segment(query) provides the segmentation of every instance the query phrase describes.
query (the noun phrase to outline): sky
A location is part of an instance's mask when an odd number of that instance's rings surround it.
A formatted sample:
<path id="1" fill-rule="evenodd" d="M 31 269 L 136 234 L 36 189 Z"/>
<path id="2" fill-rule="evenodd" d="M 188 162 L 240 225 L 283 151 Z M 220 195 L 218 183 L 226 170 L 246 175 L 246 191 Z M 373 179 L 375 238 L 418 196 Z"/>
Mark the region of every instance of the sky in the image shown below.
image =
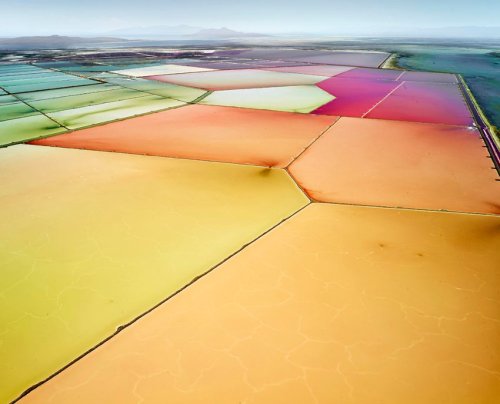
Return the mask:
<path id="1" fill-rule="evenodd" d="M 141 26 L 174 25 L 185 24 L 211 28 L 224 27 L 247 32 L 280 33 L 307 33 L 364 35 L 397 32 L 411 32 L 416 28 L 440 28 L 452 26 L 499 26 L 500 0 L 302 0 L 253 0 L 249 1 L 233 0 L 17 0 L 0 0 L 0 36 L 35 35 L 101 34 L 118 29 Z"/>

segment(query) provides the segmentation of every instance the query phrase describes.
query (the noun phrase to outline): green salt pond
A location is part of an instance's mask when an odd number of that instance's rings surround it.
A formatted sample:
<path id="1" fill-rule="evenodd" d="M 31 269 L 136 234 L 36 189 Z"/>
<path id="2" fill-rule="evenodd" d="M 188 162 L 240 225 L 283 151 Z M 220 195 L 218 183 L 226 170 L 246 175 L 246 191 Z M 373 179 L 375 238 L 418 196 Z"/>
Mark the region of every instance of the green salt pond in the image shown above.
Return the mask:
<path id="1" fill-rule="evenodd" d="M 106 91 L 114 89 L 119 89 L 120 87 L 115 85 L 109 84 L 95 84 L 97 85 L 65 88 L 59 89 L 53 89 L 42 91 L 28 92 L 17 95 L 21 100 L 28 102 L 57 98 L 97 92 Z"/>
<path id="2" fill-rule="evenodd" d="M 47 114 L 65 126 L 71 129 L 75 129 L 107 122 L 131 117 L 157 111 L 185 105 L 185 103 L 176 100 L 163 98 L 158 96 L 149 95 L 144 97 L 90 106 L 62 111 Z"/>
<path id="3" fill-rule="evenodd" d="M 15 102 L 4 105 L 0 105 L 0 121 L 4 121 L 12 119 L 19 118 L 39 113 L 36 110 L 29 106 L 21 102 Z"/>
<path id="4" fill-rule="evenodd" d="M 0 146 L 5 146 L 11 144 L 23 142 L 64 132 L 66 129 L 56 123 L 52 120 L 41 114 L 37 114 L 32 116 L 9 120 L 0 122 Z"/>
<path id="5" fill-rule="evenodd" d="M 173 84 L 163 83 L 156 81 L 144 79 L 111 78 L 106 78 L 107 82 L 125 87 L 147 92 L 153 94 L 186 102 L 191 102 L 205 94 L 205 90 L 182 86 Z"/>
<path id="6" fill-rule="evenodd" d="M 32 101 L 30 104 L 40 111 L 46 113 L 72 109 L 106 103 L 141 97 L 147 96 L 150 94 L 134 90 L 123 88 L 117 88 L 104 91 L 90 93 L 42 100 L 38 101 Z"/>

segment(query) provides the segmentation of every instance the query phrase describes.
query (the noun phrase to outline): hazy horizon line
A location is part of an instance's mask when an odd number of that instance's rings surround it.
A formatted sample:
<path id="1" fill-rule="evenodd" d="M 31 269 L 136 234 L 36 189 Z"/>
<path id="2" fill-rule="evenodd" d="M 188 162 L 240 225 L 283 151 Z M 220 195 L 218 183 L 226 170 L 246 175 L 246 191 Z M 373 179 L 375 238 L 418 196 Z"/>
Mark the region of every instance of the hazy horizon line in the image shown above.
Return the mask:
<path id="1" fill-rule="evenodd" d="M 438 35 L 445 38 L 452 37 L 457 37 L 461 34 L 467 37 L 487 37 L 487 34 L 494 35 L 490 38 L 500 38 L 500 25 L 488 26 L 464 25 L 436 27 L 421 27 L 421 26 L 403 29 L 398 27 L 375 29 L 353 30 L 340 30 L 334 31 L 320 30 L 316 31 L 298 30 L 287 30 L 279 32 L 273 31 L 261 30 L 250 31 L 226 26 L 200 26 L 183 23 L 175 25 L 139 25 L 103 31 L 71 31 L 65 30 L 38 32 L 19 32 L 5 33 L 0 32 L 0 37 L 5 38 L 25 37 L 66 36 L 73 36 L 92 37 L 114 35 L 118 35 L 135 37 L 142 35 L 146 37 L 157 36 L 187 36 L 188 34 L 181 32 L 137 32 L 133 33 L 132 31 L 142 30 L 146 31 L 150 30 L 159 29 L 190 28 L 194 30 L 228 30 L 240 33 L 248 34 L 267 35 L 272 37 L 291 36 L 348 37 L 425 37 L 425 33 L 431 37 Z"/>

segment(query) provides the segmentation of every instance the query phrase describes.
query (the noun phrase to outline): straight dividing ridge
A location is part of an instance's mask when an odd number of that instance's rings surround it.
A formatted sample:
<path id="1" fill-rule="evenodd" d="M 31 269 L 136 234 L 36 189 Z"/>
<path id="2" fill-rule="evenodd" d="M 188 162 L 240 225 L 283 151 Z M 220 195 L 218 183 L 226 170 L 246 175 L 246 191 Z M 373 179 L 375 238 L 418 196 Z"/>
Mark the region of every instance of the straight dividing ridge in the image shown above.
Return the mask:
<path id="1" fill-rule="evenodd" d="M 153 111 L 151 111 L 123 118 L 104 122 L 75 129 L 71 129 L 46 114 L 24 100 L 19 98 L 16 94 L 12 93 L 0 86 L 7 94 L 14 97 L 21 102 L 43 115 L 63 128 L 69 133 L 79 130 L 98 126 L 141 116 L 152 114 L 182 107 L 187 105 L 196 104 L 213 92 L 211 91 L 207 91 L 196 99 L 188 102 L 171 97 L 160 96 L 156 94 L 141 90 L 134 89 L 118 85 L 116 86 L 125 89 L 130 89 L 144 94 L 144 96 L 151 95 L 160 97 L 165 99 L 169 99 L 185 103 L 186 104 Z M 1 148 L 13 145 L 26 143 L 28 141 L 21 141 L 0 146 Z M 44 136 L 30 140 L 38 140 L 54 136 L 56 135 L 50 135 Z M 95 80 L 97 84 L 101 83 L 108 84 L 112 84 L 114 83 L 109 83 L 103 80 Z M 105 103 L 97 104 L 98 105 L 109 103 L 114 101 L 110 101 Z M 53 69 L 43 68 L 44 69 L 58 71 Z M 134 99 L 134 98 L 123 99 L 123 100 Z M 80 86 L 71 86 L 75 88 Z M 35 90 L 38 91 L 46 91 L 44 90 Z M 58 98 L 65 98 L 63 97 L 55 97 Z"/>
<path id="2" fill-rule="evenodd" d="M 43 380 L 33 385 L 27 389 L 11 402 L 12 404 L 16 403 L 21 399 L 40 386 L 49 381 L 100 347 L 109 341 L 121 332 L 176 296 L 181 293 L 244 250 L 269 233 L 294 217 L 313 203 L 325 203 L 325 202 L 317 202 L 311 200 L 302 207 L 280 221 L 249 242 L 245 244 L 237 250 L 213 266 L 203 273 L 195 277 L 188 283 L 153 306 L 126 323 L 117 327 L 116 331 L 95 345 Z M 423 209 L 408 208 L 384 206 L 326 202 L 326 203 L 331 205 L 354 206 L 368 208 L 415 211 L 420 212 L 431 212 L 445 214 L 462 214 L 484 216 L 497 216 L 495 215 L 478 213 Z"/>
<path id="3" fill-rule="evenodd" d="M 92 79 L 104 84 L 108 84 L 115 85 L 121 88 L 129 89 L 147 94 L 161 97 L 163 98 L 175 100 L 180 102 L 184 102 L 187 104 L 196 104 L 204 98 L 213 93 L 213 91 L 192 87 L 188 87 L 194 89 L 205 91 L 205 93 L 195 99 L 191 101 L 185 101 L 172 97 L 161 96 L 157 94 L 150 92 L 155 90 L 141 90 L 135 89 L 131 87 L 126 87 L 122 85 L 109 82 L 105 81 L 105 79 Z M 125 78 L 137 79 L 131 76 L 127 76 L 123 75 L 124 79 Z M 146 81 L 148 79 L 139 78 Z M 187 87 L 189 86 L 185 86 L 183 87 Z"/>
<path id="4" fill-rule="evenodd" d="M 389 52 L 388 56 L 376 67 L 379 68 L 384 68 L 385 64 L 392 58 L 396 56 L 396 54 L 394 53 Z"/>
<path id="5" fill-rule="evenodd" d="M 70 76 L 76 77 L 93 81 L 96 81 L 96 84 L 100 83 L 96 80 L 92 79 L 90 79 L 87 77 L 73 73 L 69 73 L 64 71 L 53 68 L 43 67 L 38 66 L 34 64 L 36 62 L 30 62 L 26 64 L 40 69 L 41 69 L 58 73 L 61 73 Z M 44 90 L 36 90 L 32 92 L 41 91 L 46 91 Z M 70 86 L 73 87 L 79 87 L 77 86 Z M 69 88 L 71 87 L 67 87 L 65 88 Z"/>
<path id="6" fill-rule="evenodd" d="M 371 68 L 376 69 L 381 68 L 382 63 L 375 67 L 359 66 L 355 65 L 337 64 L 332 64 L 316 62 L 307 61 L 307 62 L 293 60 L 273 59 L 248 59 L 251 61 L 256 61 L 254 62 L 262 61 L 271 62 L 275 62 L 280 63 L 278 62 L 288 63 L 292 62 L 293 63 L 304 63 L 300 65 L 302 66 L 315 66 L 322 65 L 337 66 L 341 66 L 359 68 Z M 283 67 L 281 66 L 274 66 L 277 67 Z M 389 56 L 385 59 L 387 59 L 391 56 Z M 397 69 L 391 69 L 394 70 L 399 70 Z M 288 66 L 283 66 L 286 67 Z M 289 66 L 292 67 L 294 66 Z"/>
<path id="7" fill-rule="evenodd" d="M 4 89 L 7 93 L 26 105 L 38 112 L 58 125 L 63 128 L 67 131 L 70 129 L 64 125 L 53 118 L 49 116 L 45 113 L 36 108 L 27 102 L 18 97 L 17 94 L 11 93 L 8 91 Z M 17 118 L 14 119 L 16 119 L 23 118 L 21 117 Z"/>
<path id="8" fill-rule="evenodd" d="M 208 91 L 196 99 L 188 102 L 176 99 L 177 98 L 158 96 L 164 98 L 182 102 L 185 104 L 152 111 L 151 111 L 126 117 L 94 124 L 75 129 L 71 129 L 67 127 L 53 118 L 52 118 L 20 98 L 13 94 L 6 91 L 9 95 L 14 96 L 18 100 L 24 103 L 60 126 L 66 130 L 66 132 L 42 136 L 24 141 L 18 141 L 3 145 L 0 145 L 0 148 L 11 146 L 17 144 L 24 144 L 30 141 L 43 139 L 67 133 L 71 133 L 80 130 L 86 129 L 129 119 L 152 114 L 179 108 L 189 105 L 195 105 L 204 98 L 213 92 L 212 91 Z M 159 96 L 156 94 L 150 93 L 145 91 L 135 90 L 136 91 L 141 92 L 145 94 Z M 129 88 L 118 86 L 127 90 Z"/>
<path id="9" fill-rule="evenodd" d="M 96 81 L 95 83 L 83 85 L 73 85 L 64 87 L 60 87 L 45 89 L 34 90 L 18 92 L 17 94 L 32 93 L 46 91 L 52 90 L 65 89 L 81 87 L 85 86 L 88 87 L 94 86 L 99 84 L 103 84 L 101 82 L 94 80 L 92 81 Z"/>
<path id="10" fill-rule="evenodd" d="M 398 206 L 353 203 L 341 202 L 334 202 L 320 201 L 311 197 L 308 193 L 297 181 L 290 171 L 290 166 L 304 154 L 307 150 L 330 130 L 335 124 L 339 122 L 342 117 L 340 117 L 327 128 L 298 154 L 284 169 L 296 185 L 312 203 L 328 204 L 333 205 L 352 206 L 359 207 L 374 208 L 411 211 L 440 213 L 473 215 L 484 216 L 491 216 L 496 217 L 499 215 L 492 213 L 484 213 L 476 212 L 458 211 L 442 209 L 421 208 L 417 208 Z M 496 181 L 500 181 L 498 178 Z"/>
<path id="11" fill-rule="evenodd" d="M 83 96 L 84 96 L 92 94 L 107 93 L 106 92 L 115 90 L 120 89 L 130 89 L 128 88 L 123 87 L 116 85 L 114 85 L 118 88 L 106 88 L 99 91 L 85 92 L 86 93 L 76 94 L 72 94 L 52 97 L 50 98 L 45 98 L 32 100 L 30 100 L 35 102 L 46 101 L 57 100 L 68 97 Z M 33 92 L 46 91 L 55 91 L 64 90 L 67 88 L 61 88 L 57 89 L 41 90 L 39 90 Z M 88 87 L 93 88 L 93 84 L 88 86 L 79 86 L 82 87 Z M 102 82 L 104 83 L 97 83 L 100 84 L 109 84 L 111 83 L 106 83 Z M 27 94 L 25 93 L 18 93 L 21 94 Z M 25 102 L 27 101 L 22 101 Z"/>
<path id="12" fill-rule="evenodd" d="M 155 94 L 146 90 L 141 90 L 123 86 L 121 85 L 108 82 L 102 79 L 91 79 L 97 82 L 96 84 L 106 84 L 115 86 L 118 88 L 111 88 L 93 92 L 79 94 L 73 95 L 67 95 L 44 99 L 35 101 L 42 101 L 58 99 L 75 96 L 104 93 L 108 91 L 119 89 L 130 90 L 135 91 L 139 93 L 144 93 L 144 96 L 148 95 L 152 95 L 168 99 L 172 99 L 177 101 L 189 103 L 195 103 L 208 95 L 209 94 L 204 94 L 196 99 L 192 101 L 187 102 L 176 98 L 163 96 L 161 95 Z M 50 89 L 46 90 L 39 90 L 31 91 L 28 93 L 44 91 L 59 90 L 59 89 Z M 83 86 L 71 86 L 72 87 L 65 87 L 61 89 L 81 87 Z M 125 98 L 117 101 L 125 100 L 129 99 L 138 98 L 140 97 L 133 97 L 131 98 Z M 108 102 L 92 105 L 98 105 L 107 103 L 115 101 L 106 101 Z M 90 87 L 94 85 L 92 85 L 84 86 L 85 87 Z M 23 99 L 22 101 L 27 104 Z M 210 94 L 213 91 L 209 91 Z"/>
<path id="13" fill-rule="evenodd" d="M 71 147 L 55 145 L 42 145 L 36 144 L 37 147 L 48 147 L 61 149 L 78 150 L 96 153 L 110 153 L 134 156 L 140 156 L 179 160 L 203 162 L 208 163 L 231 165 L 260 168 L 264 170 L 281 170 L 285 171 L 292 181 L 304 194 L 312 203 L 314 201 L 304 192 L 302 187 L 298 184 L 296 182 L 289 172 L 286 167 L 279 167 L 260 165 L 255 163 L 235 162 L 220 160 L 212 160 L 190 157 L 166 156 L 144 153 L 136 153 L 124 151 L 106 150 L 102 150 L 79 147 Z M 106 122 L 103 124 L 95 124 L 95 125 L 79 129 L 72 130 L 59 134 L 43 136 L 32 140 L 44 139 L 61 135 L 66 135 L 93 127 L 102 126 L 109 123 L 113 123 L 119 121 L 119 120 L 111 122 Z M 172 110 L 179 107 L 171 108 Z"/>
<path id="14" fill-rule="evenodd" d="M 383 66 L 390 58 L 395 56 L 395 54 L 390 54 L 385 60 L 385 61 L 376 67 L 371 67 L 351 65 L 339 64 L 331 64 L 315 62 L 308 61 L 308 62 L 278 59 L 246 59 L 248 62 L 253 61 L 251 62 L 267 61 L 265 62 L 288 63 L 300 63 L 299 67 L 300 66 L 308 67 L 321 66 L 336 66 L 358 68 L 376 69 L 385 70 L 389 70 L 402 71 L 401 75 L 409 71 L 404 69 L 387 68 Z M 275 68 L 298 67 L 296 66 L 276 66 L 254 67 L 250 66 L 242 69 L 265 70 L 271 68 Z M 241 69 L 220 69 L 223 70 L 243 70 Z M 293 72 L 296 74 L 309 74 L 307 73 L 297 73 Z M 335 76 L 324 76 L 328 78 Z"/>
<path id="15" fill-rule="evenodd" d="M 307 145 L 306 145 L 304 149 L 291 160 L 284 168 L 289 174 L 292 179 L 296 182 L 294 178 L 290 172 L 289 171 L 290 166 L 297 160 L 315 143 L 324 135 L 338 122 L 339 122 L 342 117 L 337 117 L 337 119 L 332 123 Z M 297 183 L 298 187 L 302 189 L 302 187 Z M 303 190 L 308 197 L 309 197 L 307 193 Z"/>
<path id="16" fill-rule="evenodd" d="M 70 110 L 93 106 L 109 104 L 109 103 L 125 101 L 137 99 L 140 99 L 149 95 L 148 93 L 145 93 L 136 97 L 122 98 L 114 100 L 102 102 L 97 103 L 74 108 L 63 109 L 49 112 L 47 113 L 56 113 L 66 111 L 72 111 Z M 97 94 L 104 93 L 108 91 L 113 91 L 113 89 L 109 89 L 111 90 L 106 90 L 98 92 L 92 93 L 87 94 Z M 43 112 L 39 110 L 25 101 L 22 101 L 26 104 L 43 114 Z M 46 101 L 58 99 L 66 97 L 56 97 L 51 99 L 39 100 L 42 101 Z M 136 91 L 139 93 L 144 93 L 141 91 Z M 161 97 L 164 98 L 171 99 L 168 97 Z M 175 101 L 183 102 L 179 100 Z M 83 95 L 88 95 L 86 94 L 80 94 Z M 128 88 L 123 88 L 126 89 Z M 81 95 L 76 95 L 79 96 Z"/>
<path id="17" fill-rule="evenodd" d="M 13 142 L 12 143 L 0 145 L 0 149 L 6 147 L 18 144 L 25 144 L 31 141 L 43 139 L 55 136 L 64 134 L 68 134 L 75 131 L 86 129 L 116 122 L 123 121 L 129 119 L 161 112 L 167 111 L 173 109 L 181 108 L 187 105 L 191 105 L 189 103 L 185 103 L 182 105 L 174 106 L 161 109 L 160 110 L 150 111 L 109 121 L 106 121 L 73 129 L 68 128 L 45 114 L 39 111 L 40 113 L 59 125 L 67 131 L 65 132 L 53 134 L 44 136 L 40 136 L 36 138 Z"/>
<path id="18" fill-rule="evenodd" d="M 32 105 L 24 100 L 20 98 L 15 94 L 10 92 L 1 86 L 0 88 L 4 90 L 7 94 L 12 96 L 26 105 L 35 110 L 60 126 L 68 131 L 70 129 L 64 125 L 53 118 L 49 116 Z M 46 68 L 37 66 L 32 63 L 27 64 L 41 69 L 58 72 L 60 73 L 61 71 L 54 69 Z M 32 92 L 41 91 L 46 91 L 44 90 L 36 90 Z M 80 77 L 80 76 L 73 75 L 73 76 Z M 74 87 L 80 87 L 78 86 L 71 86 Z M 67 88 L 72 88 L 70 87 L 64 87 Z M 67 73 L 63 72 L 61 72 L 65 74 Z"/>
<path id="19" fill-rule="evenodd" d="M 51 71 L 65 74 L 69 76 L 72 76 L 86 79 L 93 80 L 95 79 L 89 79 L 89 78 L 82 75 L 76 74 L 78 73 L 69 72 L 61 70 L 55 68 L 43 67 L 38 66 L 34 64 L 36 62 L 30 62 L 28 64 L 38 68 L 47 70 Z"/>
<path id="20" fill-rule="evenodd" d="M 89 128 L 100 126 L 112 123 L 126 120 L 138 117 L 166 111 L 183 107 L 189 104 L 185 103 L 186 104 L 176 106 L 168 107 L 153 111 L 149 111 L 142 113 L 129 116 L 108 121 L 101 122 L 73 129 L 68 128 L 68 133 Z M 46 137 L 51 137 L 56 135 L 50 135 Z M 105 105 L 103 104 L 96 104 L 99 105 Z M 142 98 L 141 96 L 137 98 Z M 169 98 L 164 98 L 167 99 Z M 122 100 L 125 101 L 127 100 Z M 179 100 L 174 100 L 177 101 Z M 178 101 L 181 102 L 183 101 Z"/>
<path id="21" fill-rule="evenodd" d="M 156 304 L 144 312 L 140 314 L 128 322 L 122 325 L 117 327 L 116 331 L 86 351 L 55 372 L 44 379 L 28 388 L 12 401 L 11 404 L 17 403 L 21 399 L 40 386 L 52 379 L 77 362 L 103 345 L 121 332 L 141 319 L 185 290 L 235 256 L 275 229 L 295 216 L 309 206 L 311 203 L 310 201 L 302 207 L 286 217 L 247 243 L 243 245 L 237 250 L 211 267 L 203 273 L 195 277 L 188 283 L 176 291 L 172 293 Z"/>
<path id="22" fill-rule="evenodd" d="M 121 85 L 108 82 L 104 79 L 90 78 L 80 75 L 76 73 L 59 70 L 55 68 L 42 67 L 32 64 L 35 62 L 31 62 L 27 64 L 41 69 L 65 74 L 71 76 L 82 78 L 97 82 L 94 84 L 112 84 L 118 87 L 126 89 L 131 89 L 135 91 L 157 96 L 159 95 L 150 92 L 146 90 L 140 90 L 127 87 Z M 188 102 L 171 97 L 159 96 L 167 99 L 172 99 L 177 101 L 189 103 L 189 104 L 193 103 L 194 104 L 200 101 L 211 93 L 213 92 L 211 91 L 201 89 L 207 92 L 194 100 Z M 30 105 L 26 101 L 20 100 L 21 101 L 38 111 L 39 110 Z M 117 74 L 125 78 L 131 78 L 131 76 L 121 75 L 123 74 Z M 35 90 L 29 92 L 46 91 L 48 90 Z M 14 95 L 1 87 L 0 87 L 10 95 Z M 68 87 L 63 88 L 69 88 L 80 87 L 78 86 L 72 86 Z M 19 99 L 18 97 L 15 98 Z M 42 113 L 41 111 L 38 112 Z"/>
<path id="23" fill-rule="evenodd" d="M 308 198 L 311 203 L 321 203 L 321 202 L 314 200 L 309 194 L 295 178 L 290 171 L 290 166 L 297 160 L 315 143 L 333 127 L 336 123 L 340 121 L 341 117 L 337 117 L 337 119 L 324 130 L 314 139 L 298 154 L 290 161 L 288 165 L 284 167 L 284 169 L 288 175 L 305 196 Z"/>
<path id="24" fill-rule="evenodd" d="M 339 122 L 342 117 L 339 117 L 325 129 L 300 152 L 285 166 L 281 167 L 265 166 L 252 163 L 235 162 L 231 162 L 220 160 L 212 160 L 189 157 L 167 156 L 160 156 L 152 154 L 142 153 L 135 153 L 120 151 L 98 150 L 90 149 L 79 147 L 72 147 L 71 149 L 90 151 L 98 153 L 114 153 L 138 156 L 148 156 L 172 159 L 193 161 L 244 166 L 259 167 L 265 169 L 284 170 L 297 187 L 310 202 L 315 203 L 338 204 L 343 205 L 395 209 L 441 212 L 472 214 L 482 214 L 480 213 L 468 212 L 450 211 L 435 209 L 413 208 L 367 204 L 355 204 L 339 202 L 330 202 L 320 201 L 313 198 L 306 191 L 296 180 L 289 170 L 290 166 L 304 154 L 309 148 L 329 131 L 335 124 Z M 88 127 L 70 130 L 65 134 L 69 134 L 92 127 L 100 126 L 103 124 L 96 124 Z M 50 147 L 59 148 L 62 146 L 50 145 L 40 145 L 40 147 Z M 110 122 L 104 122 L 106 124 L 128 119 L 128 117 Z M 51 137 L 58 135 L 48 135 L 36 139 L 36 140 Z M 183 106 L 168 108 L 175 109 Z M 156 111 L 151 113 L 162 112 Z M 142 115 L 149 115 L 147 113 Z"/>
<path id="25" fill-rule="evenodd" d="M 495 139 L 491 132 L 491 125 L 480 108 L 471 91 L 465 82 L 465 81 L 461 75 L 457 75 L 459 80 L 458 86 L 463 96 L 467 106 L 470 111 L 482 138 L 489 152 L 489 159 L 490 157 L 499 176 L 500 176 L 500 152 L 499 147 L 495 141 Z"/>
<path id="26" fill-rule="evenodd" d="M 62 368 L 45 379 L 29 388 L 12 402 L 15 403 L 38 387 L 51 379 L 108 341 L 126 328 L 132 325 L 143 317 L 183 291 L 233 257 L 273 230 L 299 213 L 312 203 L 315 203 L 295 180 L 288 170 L 289 166 L 311 147 L 314 143 L 339 121 L 338 119 L 330 125 L 297 155 L 285 168 L 287 173 L 293 181 L 303 192 L 309 200 L 307 204 L 282 220 L 230 255 L 212 267 L 202 274 L 196 277 L 190 282 L 149 309 L 122 326 L 119 326 L 115 332 L 79 356 Z M 430 211 L 438 213 L 473 214 L 478 213 L 464 212 L 455 212 L 439 210 L 421 209 L 368 205 L 347 204 L 339 203 L 330 203 L 333 204 L 343 205 L 362 206 L 375 208 L 394 209 L 399 209 L 421 211 Z M 209 91 L 190 103 L 196 103 L 211 93 Z M 20 101 L 31 107 L 33 107 L 21 99 Z M 18 99 L 19 98 L 13 94 L 8 93 Z M 467 95 L 465 100 L 469 101 Z"/>
<path id="27" fill-rule="evenodd" d="M 464 211 L 460 211 L 441 209 L 421 208 L 417 208 L 398 206 L 379 205 L 369 204 L 365 204 L 342 202 L 329 202 L 319 201 L 312 199 L 312 203 L 316 203 L 323 204 L 332 205 L 349 206 L 363 208 L 372 208 L 379 209 L 398 210 L 409 211 L 422 212 L 442 214 L 469 215 L 475 216 L 494 217 L 499 218 L 500 215 L 493 213 L 472 212 Z"/>
<path id="28" fill-rule="evenodd" d="M 319 74 L 302 73 L 292 72 L 285 72 L 270 70 L 265 69 L 287 67 L 289 66 L 275 66 L 255 67 L 251 65 L 247 67 L 241 68 L 215 69 L 207 68 L 208 70 L 185 72 L 181 72 L 162 74 L 155 74 L 144 76 L 132 76 L 125 74 L 115 72 L 117 71 L 112 72 L 125 78 L 134 78 L 145 79 L 145 77 L 158 76 L 177 76 L 197 74 L 204 74 L 218 72 L 236 72 L 246 70 L 252 70 L 269 73 L 280 73 L 290 75 L 299 75 L 320 76 L 326 79 L 330 78 L 332 76 L 326 76 Z M 302 66 L 306 67 L 310 66 L 313 67 L 314 65 L 305 64 Z M 208 90 L 198 87 L 191 87 L 196 88 L 208 91 Z M 196 67 L 198 66 L 183 65 L 181 66 Z M 344 67 L 350 67 L 348 66 L 341 66 Z M 308 85 L 314 85 L 313 83 Z M 329 65 L 332 66 L 337 66 L 335 65 Z M 290 66 L 291 67 L 297 67 L 295 66 Z M 219 91 L 224 91 L 222 90 L 216 90 Z"/>

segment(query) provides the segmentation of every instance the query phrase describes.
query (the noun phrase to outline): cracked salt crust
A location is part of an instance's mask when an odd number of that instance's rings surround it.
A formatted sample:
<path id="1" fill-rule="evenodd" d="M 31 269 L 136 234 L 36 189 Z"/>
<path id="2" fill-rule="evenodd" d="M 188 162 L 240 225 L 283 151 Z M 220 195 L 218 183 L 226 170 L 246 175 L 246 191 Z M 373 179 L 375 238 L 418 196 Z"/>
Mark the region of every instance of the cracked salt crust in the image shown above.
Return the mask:
<path id="1" fill-rule="evenodd" d="M 493 264 L 500 259 L 500 217 L 324 204 L 311 204 L 239 253 L 185 291 L 147 315 L 102 346 L 22 399 L 20 403 L 90 403 L 98 397 L 101 402 L 146 403 L 170 402 L 175 403 L 351 403 L 362 404 L 439 403 L 462 404 L 493 403 L 500 395 L 500 356 L 497 349 L 500 324 L 498 309 L 499 274 Z"/>

